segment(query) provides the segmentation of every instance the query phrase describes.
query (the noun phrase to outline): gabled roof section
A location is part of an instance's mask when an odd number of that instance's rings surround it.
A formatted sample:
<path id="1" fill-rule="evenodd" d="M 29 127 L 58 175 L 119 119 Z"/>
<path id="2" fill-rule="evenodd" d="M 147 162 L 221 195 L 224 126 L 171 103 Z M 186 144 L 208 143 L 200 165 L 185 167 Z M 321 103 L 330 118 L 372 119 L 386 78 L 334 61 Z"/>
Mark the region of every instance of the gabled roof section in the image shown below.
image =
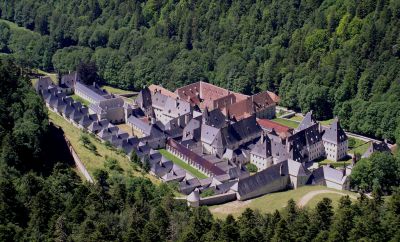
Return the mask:
<path id="1" fill-rule="evenodd" d="M 251 151 L 251 154 L 255 155 L 260 157 L 267 158 L 272 156 L 271 145 L 271 140 L 266 135 L 262 135 L 260 139 Z"/>
<path id="2" fill-rule="evenodd" d="M 221 109 L 215 109 L 211 111 L 208 111 L 208 108 L 205 108 L 202 114 L 202 123 L 213 127 L 220 128 L 224 127 L 226 124 L 226 118 L 224 114 L 219 110 Z"/>
<path id="3" fill-rule="evenodd" d="M 287 160 L 278 164 L 272 166 L 253 175 L 243 179 L 240 179 L 238 183 L 238 193 L 242 196 L 246 195 L 246 194 L 254 192 L 264 187 L 269 185 L 275 181 L 275 180 L 279 179 L 283 176 L 287 176 L 289 171 L 288 170 L 288 165 Z"/>
<path id="4" fill-rule="evenodd" d="M 346 134 L 342 128 L 341 127 L 338 119 L 335 119 L 328 129 L 326 129 L 324 134 L 323 135 L 323 140 L 328 141 L 332 143 L 337 144 L 341 143 L 347 140 L 348 138 Z"/>
<path id="5" fill-rule="evenodd" d="M 316 124 L 316 123 L 313 117 L 312 111 L 309 111 L 305 116 L 296 130 L 299 131 L 306 129 L 315 124 Z"/>
<path id="6" fill-rule="evenodd" d="M 152 106 L 152 103 L 151 92 L 148 87 L 144 87 L 139 93 L 137 98 L 136 99 L 136 103 L 137 103 L 139 107 L 143 108 L 147 108 Z"/>
<path id="7" fill-rule="evenodd" d="M 367 150 L 362 156 L 362 158 L 367 158 L 371 156 L 374 152 L 391 152 L 390 148 L 389 147 L 386 142 L 371 142 L 370 145 Z"/>

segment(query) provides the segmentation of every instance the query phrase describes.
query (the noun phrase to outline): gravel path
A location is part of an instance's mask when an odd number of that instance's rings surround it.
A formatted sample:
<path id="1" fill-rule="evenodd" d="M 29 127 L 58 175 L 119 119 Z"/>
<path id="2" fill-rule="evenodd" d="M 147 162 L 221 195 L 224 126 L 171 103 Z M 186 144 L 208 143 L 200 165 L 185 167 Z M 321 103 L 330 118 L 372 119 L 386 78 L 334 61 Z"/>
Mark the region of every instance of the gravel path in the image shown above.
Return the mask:
<path id="1" fill-rule="evenodd" d="M 303 196 L 298 202 L 297 201 L 298 206 L 302 207 L 306 205 L 311 199 L 317 195 L 322 194 L 330 193 L 339 194 L 345 196 L 349 194 L 347 194 L 342 192 L 329 190 L 320 190 L 316 191 L 312 191 Z M 356 196 L 352 195 L 348 195 L 353 199 L 356 199 Z"/>

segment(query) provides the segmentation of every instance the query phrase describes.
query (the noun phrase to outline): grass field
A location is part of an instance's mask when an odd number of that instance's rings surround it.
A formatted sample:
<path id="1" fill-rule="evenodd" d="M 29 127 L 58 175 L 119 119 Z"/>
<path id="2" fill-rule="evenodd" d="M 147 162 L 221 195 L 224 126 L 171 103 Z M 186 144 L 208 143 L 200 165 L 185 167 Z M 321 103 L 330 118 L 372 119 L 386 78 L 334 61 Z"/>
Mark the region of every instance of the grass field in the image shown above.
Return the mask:
<path id="1" fill-rule="evenodd" d="M 238 217 L 246 208 L 250 208 L 254 210 L 257 210 L 263 213 L 271 213 L 276 210 L 280 210 L 286 207 L 288 200 L 293 199 L 297 202 L 304 196 L 308 193 L 313 191 L 324 190 L 328 190 L 338 192 L 337 190 L 332 189 L 322 186 L 304 186 L 294 190 L 290 190 L 282 192 L 278 192 L 269 194 L 247 201 L 240 202 L 238 201 L 226 204 L 211 206 L 209 207 L 214 216 L 218 218 L 225 218 L 229 213 L 236 217 Z M 328 197 L 332 199 L 334 207 L 335 205 L 336 207 L 341 196 L 342 195 L 326 193 L 317 195 L 309 201 L 306 206 L 309 207 L 313 207 L 324 197 Z M 338 191 L 352 196 L 358 196 L 355 193 L 348 191 Z"/>
<path id="2" fill-rule="evenodd" d="M 328 126 L 335 120 L 333 119 L 327 119 L 329 120 L 317 121 L 320 122 L 321 125 Z"/>
<path id="3" fill-rule="evenodd" d="M 100 87 L 104 89 L 108 92 L 115 94 L 128 94 L 133 92 L 134 91 L 125 90 L 109 86 L 103 85 L 105 86 Z"/>
<path id="4" fill-rule="evenodd" d="M 90 102 L 80 97 L 75 94 L 74 94 L 69 97 L 72 97 L 75 101 L 80 102 L 84 105 L 88 107 L 90 104 Z"/>
<path id="5" fill-rule="evenodd" d="M 56 73 L 50 73 L 37 69 L 36 68 L 37 73 L 42 74 L 40 75 L 48 76 L 52 79 L 53 83 L 58 84 L 58 80 L 57 75 Z"/>
<path id="6" fill-rule="evenodd" d="M 50 111 L 49 112 L 49 119 L 55 124 L 62 128 L 66 136 L 70 141 L 75 150 L 90 174 L 93 176 L 93 172 L 97 169 L 104 169 L 104 162 L 106 156 L 117 160 L 120 167 L 124 170 L 122 175 L 131 176 L 142 176 L 141 172 L 134 170 L 128 158 L 124 155 L 119 154 L 114 150 L 107 147 L 96 138 L 89 136 L 90 141 L 96 146 L 98 154 L 94 154 L 82 145 L 79 139 L 83 131 L 77 128 L 68 122 L 62 117 Z M 148 174 L 144 175 L 154 183 L 158 184 L 161 182 L 154 177 Z"/>
<path id="7" fill-rule="evenodd" d="M 332 193 L 327 193 L 325 194 L 320 194 L 316 195 L 307 203 L 307 207 L 314 208 L 316 208 L 315 207 L 319 201 L 320 201 L 324 198 L 328 198 L 332 200 L 332 204 L 334 208 L 337 208 L 339 204 L 339 202 L 340 198 L 344 195 Z"/>
<path id="8" fill-rule="evenodd" d="M 281 110 L 277 110 L 276 116 L 279 117 L 281 116 L 290 113 L 287 111 Z"/>
<path id="9" fill-rule="evenodd" d="M 294 129 L 298 127 L 299 123 L 297 122 L 286 119 L 278 118 L 276 118 L 271 121 L 273 121 L 281 124 L 291 128 L 295 128 Z"/>
<path id="10" fill-rule="evenodd" d="M 363 154 L 365 153 L 370 145 L 370 143 L 356 138 L 350 137 L 349 138 L 349 142 L 351 139 L 354 144 L 355 145 L 351 146 L 349 144 L 349 153 L 353 154 L 357 153 L 362 155 Z"/>
<path id="11" fill-rule="evenodd" d="M 295 115 L 294 116 L 290 118 L 290 120 L 297 121 L 297 122 L 301 122 L 303 119 L 303 117 Z"/>
<path id="12" fill-rule="evenodd" d="M 182 168 L 184 169 L 194 176 L 200 179 L 208 178 L 207 177 L 207 176 L 196 169 L 188 164 L 181 160 L 177 157 L 170 153 L 166 150 L 164 149 L 160 149 L 159 152 L 168 159 L 172 161 L 174 163 L 178 165 Z"/>

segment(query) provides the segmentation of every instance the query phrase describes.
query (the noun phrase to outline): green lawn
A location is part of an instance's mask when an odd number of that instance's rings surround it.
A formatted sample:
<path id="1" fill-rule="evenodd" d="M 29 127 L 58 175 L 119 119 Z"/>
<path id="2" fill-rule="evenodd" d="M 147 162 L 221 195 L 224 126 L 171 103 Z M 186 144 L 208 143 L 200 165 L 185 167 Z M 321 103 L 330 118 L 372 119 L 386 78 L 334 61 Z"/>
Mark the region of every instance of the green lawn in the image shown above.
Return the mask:
<path id="1" fill-rule="evenodd" d="M 286 119 L 278 118 L 276 118 L 271 121 L 273 121 L 281 124 L 294 129 L 298 127 L 299 123 L 297 122 Z"/>
<path id="2" fill-rule="evenodd" d="M 250 208 L 254 210 L 258 210 L 263 213 L 271 213 L 276 210 L 280 210 L 286 207 L 288 200 L 293 199 L 297 202 L 305 195 L 310 192 L 314 191 L 323 190 L 327 190 L 339 192 L 342 192 L 349 195 L 356 196 L 358 194 L 348 191 L 340 191 L 322 186 L 304 186 L 294 190 L 290 190 L 282 192 L 278 192 L 269 194 L 247 201 L 242 201 L 244 202 L 237 201 L 230 203 L 219 205 L 211 206 L 209 207 L 214 216 L 218 218 L 225 218 L 228 214 L 232 214 L 233 216 L 238 217 L 246 208 Z M 317 195 L 305 206 L 311 207 L 315 206 L 317 202 L 321 200 L 324 197 L 330 197 L 333 201 L 333 206 L 337 205 L 341 195 L 338 194 L 333 196 L 329 193 Z"/>
<path id="3" fill-rule="evenodd" d="M 276 116 L 279 117 L 281 116 L 290 113 L 288 111 L 280 110 L 278 112 L 277 110 Z"/>
<path id="4" fill-rule="evenodd" d="M 53 83 L 58 84 L 58 80 L 57 75 L 56 73 L 50 73 L 43 71 L 39 69 L 36 69 L 37 73 L 42 74 L 40 75 L 48 76 L 52 79 Z"/>
<path id="5" fill-rule="evenodd" d="M 68 122 L 62 117 L 50 111 L 49 112 L 49 117 L 50 121 L 62 128 L 66 136 L 70 141 L 73 147 L 90 174 L 93 176 L 93 172 L 97 169 L 105 169 L 104 163 L 106 156 L 117 160 L 120 167 L 124 170 L 123 174 L 127 176 L 142 176 L 141 172 L 134 170 L 129 159 L 124 155 L 117 153 L 116 150 L 110 149 L 108 148 L 96 138 L 89 135 L 90 141 L 96 146 L 98 154 L 94 154 L 82 145 L 79 139 L 83 131 L 77 128 Z M 154 183 L 159 184 L 160 182 L 159 180 L 149 174 L 144 175 Z"/>
<path id="6" fill-rule="evenodd" d="M 294 116 L 290 118 L 290 120 L 297 121 L 297 122 L 301 122 L 303 119 L 303 117 L 295 115 Z"/>
<path id="7" fill-rule="evenodd" d="M 332 206 L 335 208 L 337 208 L 339 204 L 339 202 L 340 198 L 344 195 L 332 193 L 327 193 L 325 194 L 320 194 L 316 195 L 307 203 L 307 207 L 314 208 L 316 208 L 315 207 L 319 201 L 320 201 L 324 198 L 328 198 L 332 200 Z"/>
<path id="8" fill-rule="evenodd" d="M 352 163 L 351 162 L 352 158 L 351 157 L 347 160 L 343 161 L 337 161 L 337 162 L 326 159 L 319 162 L 319 164 L 320 166 L 329 164 L 333 166 L 334 167 L 343 167 L 348 165 Z"/>
<path id="9" fill-rule="evenodd" d="M 327 119 L 329 120 L 318 121 L 321 125 L 328 126 L 335 120 L 333 119 Z"/>
<path id="10" fill-rule="evenodd" d="M 160 149 L 159 152 L 168 159 L 172 161 L 174 163 L 178 165 L 182 168 L 184 169 L 194 176 L 200 179 L 208 178 L 207 177 L 207 176 L 199 171 L 195 168 L 186 163 L 166 150 L 164 149 Z"/>
<path id="11" fill-rule="evenodd" d="M 100 87 L 106 90 L 107 92 L 115 94 L 128 94 L 133 92 L 134 91 L 125 90 L 109 86 L 103 85 L 105 86 Z"/>
<path id="12" fill-rule="evenodd" d="M 75 101 L 80 102 L 84 105 L 88 107 L 90 104 L 90 102 L 80 97 L 75 94 L 74 94 L 69 97 L 72 97 Z"/>
<path id="13" fill-rule="evenodd" d="M 354 143 L 354 145 L 352 146 L 349 145 L 349 153 L 354 154 L 356 153 L 361 154 L 361 155 L 365 153 L 370 145 L 370 143 L 356 138 L 350 137 L 349 138 L 349 143 Z"/>

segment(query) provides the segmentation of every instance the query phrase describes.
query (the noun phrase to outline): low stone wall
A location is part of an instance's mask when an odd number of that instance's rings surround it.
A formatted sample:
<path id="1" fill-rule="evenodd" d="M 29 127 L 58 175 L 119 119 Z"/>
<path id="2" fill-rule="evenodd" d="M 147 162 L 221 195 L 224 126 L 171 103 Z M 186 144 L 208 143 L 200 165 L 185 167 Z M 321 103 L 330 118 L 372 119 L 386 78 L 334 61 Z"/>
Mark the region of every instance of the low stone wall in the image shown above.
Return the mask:
<path id="1" fill-rule="evenodd" d="M 221 194 L 207 197 L 203 198 L 200 198 L 200 202 L 199 205 L 215 205 L 224 203 L 236 200 L 237 198 L 236 193 L 232 192 L 228 192 L 228 193 Z"/>
<path id="2" fill-rule="evenodd" d="M 64 134 L 64 138 L 69 148 L 71 154 L 74 160 L 75 164 L 78 169 L 84 176 L 88 182 L 92 183 L 94 182 L 92 178 L 84 165 L 75 151 L 70 142 Z"/>

